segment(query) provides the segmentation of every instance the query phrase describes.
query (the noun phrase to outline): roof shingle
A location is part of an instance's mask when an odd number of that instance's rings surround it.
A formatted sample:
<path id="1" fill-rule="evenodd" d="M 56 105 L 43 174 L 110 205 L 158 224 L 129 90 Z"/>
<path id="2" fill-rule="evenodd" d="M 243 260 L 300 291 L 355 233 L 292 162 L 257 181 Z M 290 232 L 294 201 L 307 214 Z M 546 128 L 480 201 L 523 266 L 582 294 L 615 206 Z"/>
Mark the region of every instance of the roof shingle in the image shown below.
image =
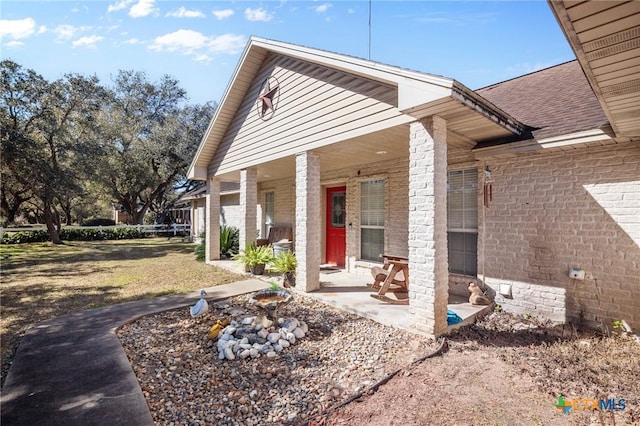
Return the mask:
<path id="1" fill-rule="evenodd" d="M 569 62 L 476 90 L 477 93 L 521 122 L 533 128 L 533 137 L 540 139 L 597 128 L 609 123 L 578 62 L 574 60 Z"/>

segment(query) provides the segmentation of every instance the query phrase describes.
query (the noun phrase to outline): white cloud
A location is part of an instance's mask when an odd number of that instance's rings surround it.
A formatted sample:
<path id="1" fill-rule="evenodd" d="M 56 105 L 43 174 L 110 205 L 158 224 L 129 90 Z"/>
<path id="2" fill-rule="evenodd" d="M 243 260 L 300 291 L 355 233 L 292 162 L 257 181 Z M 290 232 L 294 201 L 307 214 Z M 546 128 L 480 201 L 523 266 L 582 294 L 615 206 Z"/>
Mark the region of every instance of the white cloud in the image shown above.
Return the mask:
<path id="1" fill-rule="evenodd" d="M 202 62 L 206 63 L 211 62 L 212 58 L 208 55 L 204 54 L 199 54 L 194 57 L 194 60 L 198 62 Z"/>
<path id="2" fill-rule="evenodd" d="M 117 11 L 123 9 L 124 9 L 130 4 L 134 1 L 132 0 L 120 0 L 113 4 L 109 5 L 107 11 L 110 12 Z"/>
<path id="3" fill-rule="evenodd" d="M 318 6 L 317 6 L 314 8 L 315 12 L 320 13 L 324 13 L 333 5 L 326 3 Z"/>
<path id="4" fill-rule="evenodd" d="M 24 45 L 24 43 L 20 41 L 14 40 L 9 42 L 8 42 L 4 45 L 7 47 L 19 47 Z"/>
<path id="5" fill-rule="evenodd" d="M 56 34 L 56 38 L 60 40 L 64 40 L 72 38 L 75 33 L 76 33 L 77 29 L 73 25 L 65 24 L 64 25 L 60 25 L 54 28 L 54 33 Z"/>
<path id="6" fill-rule="evenodd" d="M 133 18 L 138 18 L 145 17 L 155 12 L 157 12 L 157 8 L 154 7 L 155 0 L 138 0 L 138 2 L 131 7 L 129 11 L 129 15 Z"/>
<path id="7" fill-rule="evenodd" d="M 131 38 L 124 41 L 123 40 L 123 44 L 136 45 L 141 44 L 145 44 L 145 42 L 136 38 Z"/>
<path id="8" fill-rule="evenodd" d="M 187 53 L 193 52 L 194 50 L 202 48 L 206 46 L 208 39 L 205 35 L 197 31 L 180 29 L 180 30 L 158 37 L 154 41 L 154 43 L 149 46 L 150 49 L 156 51 L 172 51 L 183 50 Z"/>
<path id="9" fill-rule="evenodd" d="M 215 17 L 219 20 L 222 20 L 231 17 L 234 13 L 235 12 L 231 9 L 227 9 L 223 10 L 217 10 L 212 12 Z"/>
<path id="10" fill-rule="evenodd" d="M 233 54 L 239 52 L 244 48 L 245 43 L 245 39 L 242 35 L 226 34 L 221 36 L 209 39 L 209 47 L 211 51 L 218 53 L 222 53 Z"/>
<path id="11" fill-rule="evenodd" d="M 97 43 L 105 39 L 101 36 L 93 35 L 91 36 L 87 36 L 79 38 L 79 39 L 71 43 L 74 48 L 78 47 L 82 47 L 95 48 Z"/>
<path id="12" fill-rule="evenodd" d="M 253 21 L 261 21 L 266 22 L 270 21 L 273 17 L 273 15 L 268 13 L 268 12 L 261 8 L 254 9 L 248 8 L 244 12 L 246 20 Z"/>
<path id="13" fill-rule="evenodd" d="M 23 18 L 25 19 L 11 20 L 0 20 L 0 37 L 8 36 L 9 38 L 16 39 L 21 39 L 26 38 L 36 33 L 36 24 L 34 19 L 30 18 Z"/>
<path id="14" fill-rule="evenodd" d="M 151 50 L 159 52 L 165 51 L 172 52 L 179 52 L 192 57 L 198 61 L 209 61 L 211 59 L 208 53 L 228 54 L 234 54 L 242 50 L 246 41 L 244 36 L 230 34 L 226 34 L 216 37 L 209 37 L 199 32 L 191 30 L 180 29 L 179 30 L 156 38 L 148 48 Z"/>
<path id="15" fill-rule="evenodd" d="M 205 16 L 201 11 L 193 10 L 188 10 L 184 7 L 180 7 L 180 8 L 174 11 L 170 12 L 168 12 L 165 16 L 171 17 L 184 18 L 204 18 Z"/>
<path id="16" fill-rule="evenodd" d="M 350 8 L 347 10 L 348 14 L 354 14 L 356 13 L 355 9 L 351 8 Z"/>
<path id="17" fill-rule="evenodd" d="M 56 27 L 52 30 L 55 34 L 58 41 L 61 41 L 70 39 L 80 32 L 90 31 L 93 28 L 90 26 L 84 26 L 76 27 L 72 25 L 67 24 L 63 24 Z"/>

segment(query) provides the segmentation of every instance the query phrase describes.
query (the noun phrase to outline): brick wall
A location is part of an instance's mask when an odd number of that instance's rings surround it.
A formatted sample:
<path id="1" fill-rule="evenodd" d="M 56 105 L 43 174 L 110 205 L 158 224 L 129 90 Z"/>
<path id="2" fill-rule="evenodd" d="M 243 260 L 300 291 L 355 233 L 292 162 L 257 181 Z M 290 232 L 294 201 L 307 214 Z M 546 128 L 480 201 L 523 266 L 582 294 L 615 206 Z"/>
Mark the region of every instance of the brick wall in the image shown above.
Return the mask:
<path id="1" fill-rule="evenodd" d="M 640 328 L 640 148 L 635 144 L 619 144 L 596 148 L 585 148 L 560 152 L 522 154 L 517 157 L 487 160 L 491 167 L 493 179 L 493 201 L 485 211 L 484 256 L 479 258 L 479 272 L 485 271 L 485 283 L 497 292 L 496 301 L 509 311 L 544 315 L 556 320 L 583 321 L 591 326 L 603 324 L 610 326 L 613 319 L 623 319 Z M 586 279 L 582 281 L 569 279 L 569 267 L 578 267 L 586 271 Z M 512 297 L 504 297 L 498 293 L 500 284 L 511 285 Z"/>

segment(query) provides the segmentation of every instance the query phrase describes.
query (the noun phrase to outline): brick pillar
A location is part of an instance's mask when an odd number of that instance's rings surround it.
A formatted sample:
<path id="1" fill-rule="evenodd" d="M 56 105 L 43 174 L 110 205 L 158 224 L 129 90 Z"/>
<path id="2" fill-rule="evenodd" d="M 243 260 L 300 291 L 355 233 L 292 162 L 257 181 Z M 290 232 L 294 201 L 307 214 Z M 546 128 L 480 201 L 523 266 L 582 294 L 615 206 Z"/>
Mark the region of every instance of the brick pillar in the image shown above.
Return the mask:
<path id="1" fill-rule="evenodd" d="M 435 117 L 412 123 L 410 127 L 409 206 L 409 266 L 410 286 L 409 290 L 411 323 L 415 329 L 436 336 L 441 334 L 447 329 L 448 275 L 447 230 L 447 158 L 446 121 L 439 117 Z"/>
<path id="2" fill-rule="evenodd" d="M 244 250 L 246 243 L 254 244 L 256 240 L 257 226 L 256 215 L 257 217 L 257 173 L 255 169 L 243 169 L 240 173 L 240 212 L 242 225 L 239 232 L 239 249 Z"/>
<path id="3" fill-rule="evenodd" d="M 220 183 L 217 179 L 209 178 L 207 181 L 206 205 L 205 209 L 206 223 L 205 260 L 207 263 L 213 260 L 220 259 Z"/>
<path id="4" fill-rule="evenodd" d="M 319 157 L 309 152 L 304 152 L 296 156 L 296 233 L 295 249 L 297 261 L 296 287 L 306 292 L 320 289 L 319 275 L 320 271 L 321 211 L 320 172 Z"/>

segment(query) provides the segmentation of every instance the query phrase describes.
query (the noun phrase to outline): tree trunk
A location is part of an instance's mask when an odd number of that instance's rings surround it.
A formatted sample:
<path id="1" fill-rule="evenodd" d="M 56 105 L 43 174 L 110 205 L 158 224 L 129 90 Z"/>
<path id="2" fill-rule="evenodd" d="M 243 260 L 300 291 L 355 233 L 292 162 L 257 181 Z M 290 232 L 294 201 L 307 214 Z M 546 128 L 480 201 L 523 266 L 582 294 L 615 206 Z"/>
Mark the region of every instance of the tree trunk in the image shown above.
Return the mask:
<path id="1" fill-rule="evenodd" d="M 48 233 L 52 243 L 55 244 L 63 244 L 59 236 L 58 231 L 54 223 L 54 216 L 52 212 L 51 205 L 51 200 L 44 200 L 44 218 Z"/>

